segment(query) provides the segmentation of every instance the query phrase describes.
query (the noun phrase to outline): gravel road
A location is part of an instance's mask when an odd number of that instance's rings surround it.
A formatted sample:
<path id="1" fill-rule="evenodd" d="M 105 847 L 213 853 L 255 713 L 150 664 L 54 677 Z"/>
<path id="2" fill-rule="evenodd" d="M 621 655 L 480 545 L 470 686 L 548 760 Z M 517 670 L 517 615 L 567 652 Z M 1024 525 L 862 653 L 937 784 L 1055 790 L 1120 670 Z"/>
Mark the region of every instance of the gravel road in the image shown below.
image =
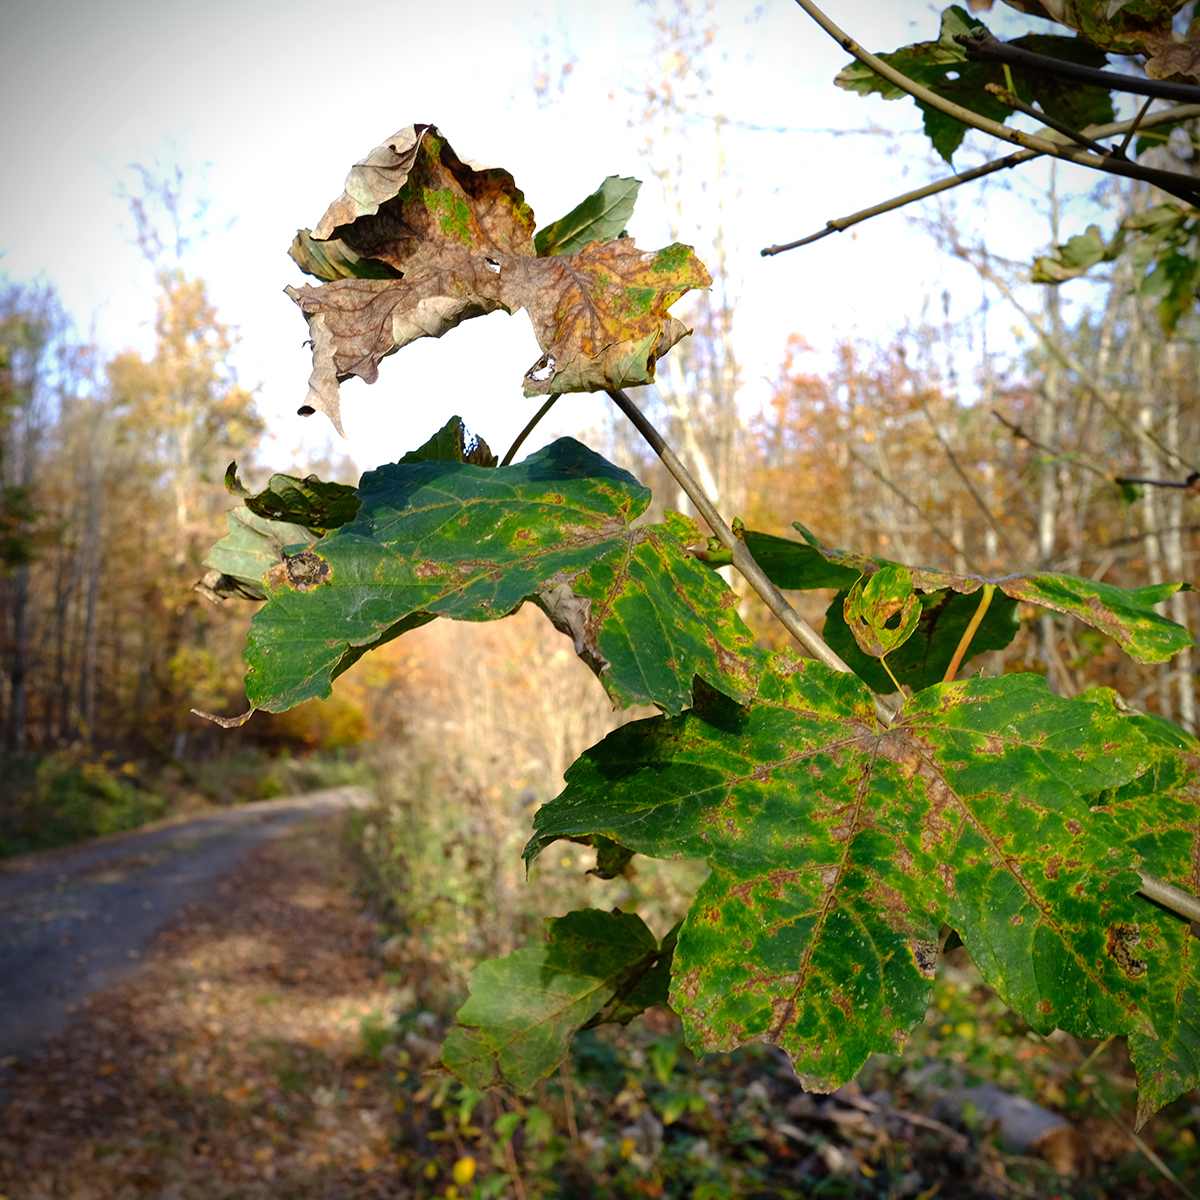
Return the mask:
<path id="1" fill-rule="evenodd" d="M 71 1012 L 86 997 L 136 973 L 149 942 L 190 904 L 234 901 L 220 881 L 252 847 L 279 836 L 306 817 L 369 805 L 374 799 L 367 788 L 345 786 L 299 796 L 256 803 L 197 819 L 30 855 L 0 863 L 0 1091 L 10 1068 L 63 1026 Z"/>

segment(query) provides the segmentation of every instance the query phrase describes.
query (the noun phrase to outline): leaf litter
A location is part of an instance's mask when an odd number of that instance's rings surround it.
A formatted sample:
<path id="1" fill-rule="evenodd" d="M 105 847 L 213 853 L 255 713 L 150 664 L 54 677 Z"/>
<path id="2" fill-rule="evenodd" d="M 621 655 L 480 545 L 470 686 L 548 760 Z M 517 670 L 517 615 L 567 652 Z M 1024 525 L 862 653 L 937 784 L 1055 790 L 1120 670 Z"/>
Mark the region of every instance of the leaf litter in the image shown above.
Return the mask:
<path id="1" fill-rule="evenodd" d="M 780 1052 L 761 1044 L 697 1060 L 684 1048 L 678 1018 L 658 1007 L 627 1028 L 603 1027 L 575 1038 L 568 1069 L 521 1099 L 499 1090 L 484 1095 L 423 1073 L 449 1014 L 414 1013 L 415 997 L 438 990 L 420 975 L 440 969 L 421 957 L 420 937 L 391 936 L 354 895 L 362 869 L 334 824 L 321 822 L 260 850 L 225 880 L 222 898 L 160 936 L 141 976 L 81 1007 L 72 1026 L 19 1074 L 0 1124 L 0 1194 L 8 1200 L 133 1200 L 137 1198 L 312 1197 L 729 1196 L 914 1196 L 1164 1196 L 1178 1194 L 1101 1107 L 1131 1116 L 1135 1084 L 1119 1042 L 1089 1065 L 1087 1043 L 1033 1033 L 983 984 L 961 949 L 939 955 L 939 975 L 927 1017 L 902 1056 L 875 1055 L 856 1079 L 829 1098 L 804 1092 Z M 1193 1134 L 1195 1093 L 1154 1117 L 1142 1136 L 1185 1182 L 1194 1182 L 1200 1156 Z M 1040 1114 L 1045 1139 L 1018 1152 L 1004 1143 L 995 1105 L 1006 1098 Z"/>

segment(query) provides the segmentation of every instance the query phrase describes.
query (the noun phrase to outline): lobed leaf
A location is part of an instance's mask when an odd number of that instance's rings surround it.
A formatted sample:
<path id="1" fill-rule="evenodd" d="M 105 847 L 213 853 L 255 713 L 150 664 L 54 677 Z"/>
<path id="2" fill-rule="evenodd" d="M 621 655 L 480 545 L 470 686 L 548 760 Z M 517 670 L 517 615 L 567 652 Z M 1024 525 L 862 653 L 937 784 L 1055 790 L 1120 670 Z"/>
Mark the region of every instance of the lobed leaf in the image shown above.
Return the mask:
<path id="1" fill-rule="evenodd" d="M 1132 969 L 1145 973 L 1149 994 L 1149 1009 L 1153 1029 L 1130 1031 L 1129 1050 L 1139 1078 L 1137 1125 L 1143 1124 L 1158 1108 L 1200 1085 L 1200 946 L 1187 921 L 1139 896 L 1133 924 L 1116 932 L 1116 948 L 1128 957 Z M 1157 749 L 1151 769 L 1124 785 L 1093 797 L 1092 810 L 1110 818 L 1141 866 L 1152 875 L 1196 895 L 1200 889 L 1200 743 L 1179 728 L 1143 713 L 1130 717 Z M 1102 703 L 1106 696 L 1093 696 Z"/>
<path id="2" fill-rule="evenodd" d="M 1044 0 L 1032 5 L 1027 1 L 1015 6 L 1035 15 L 1044 16 L 1079 32 L 1086 41 L 1101 51 L 1122 55 L 1143 54 L 1149 56 L 1144 69 L 1151 78 L 1167 78 L 1179 72 L 1200 78 L 1200 64 L 1197 59 L 1200 36 L 1194 26 L 1181 41 L 1173 33 L 1173 18 L 1187 0 L 1141 0 L 1102 4 L 1091 0 Z"/>
<path id="3" fill-rule="evenodd" d="M 548 937 L 544 945 L 517 950 L 505 959 L 484 961 L 470 974 L 470 997 L 457 1014 L 458 1026 L 450 1031 L 442 1047 L 442 1065 L 469 1086 L 481 1089 L 504 1084 L 521 1094 L 556 1069 L 566 1056 L 571 1038 L 578 1030 L 606 1021 L 626 1023 L 649 1005 L 666 1003 L 666 983 L 674 939 L 669 935 L 661 946 L 638 915 L 587 909 L 547 919 Z"/>
<path id="4" fill-rule="evenodd" d="M 966 595 L 947 590 L 918 594 L 921 610 L 915 631 L 902 645 L 888 653 L 887 664 L 898 681 L 917 691 L 943 680 L 954 653 L 979 605 L 978 594 Z M 830 647 L 875 691 L 886 694 L 894 690 L 894 684 L 877 659 L 865 654 L 845 623 L 844 608 L 849 592 L 838 593 L 827 610 L 822 635 Z M 1018 632 L 1017 602 L 1005 596 L 995 596 L 970 643 L 968 657 L 1007 647 Z"/>
<path id="5" fill-rule="evenodd" d="M 911 571 L 899 564 L 888 564 L 872 574 L 861 577 L 847 594 L 843 604 L 844 620 L 863 654 L 878 659 L 903 645 L 914 633 L 922 613 L 922 605 L 913 590 Z"/>
<path id="6" fill-rule="evenodd" d="M 938 40 L 900 48 L 877 56 L 903 74 L 947 100 L 996 121 L 1005 122 L 1014 110 L 987 89 L 988 85 L 1013 86 L 1022 100 L 1040 105 L 1045 112 L 1076 129 L 1115 120 L 1110 93 L 1105 88 L 1067 83 L 1012 65 L 1007 76 L 1000 63 L 970 60 L 959 39 L 983 27 L 976 17 L 956 5 L 943 10 Z M 1084 39 L 1033 33 L 1012 43 L 1033 52 L 1093 67 L 1105 66 L 1105 55 Z M 915 101 L 923 114 L 925 131 L 935 149 L 948 164 L 967 132 L 967 125 L 922 102 Z M 908 94 L 855 59 L 834 78 L 836 85 L 863 95 L 879 93 L 886 99 L 898 99 Z"/>
<path id="7" fill-rule="evenodd" d="M 566 633 L 618 705 L 654 703 L 674 712 L 690 704 L 695 675 L 738 697 L 752 693 L 759 654 L 737 613 L 738 596 L 686 551 L 699 534 L 693 522 L 673 513 L 662 524 L 633 528 L 650 495 L 628 474 L 567 437 L 513 466 L 498 469 L 434 460 L 391 464 L 363 476 L 358 492 L 361 503 L 356 519 L 274 568 L 266 577 L 267 603 L 253 618 L 246 655 L 248 695 L 254 705 L 276 712 L 330 691 L 332 680 L 367 651 L 439 615 L 462 620 L 491 620 L 506 616 L 531 599 Z"/>
<path id="8" fill-rule="evenodd" d="M 298 230 L 288 254 L 304 272 L 326 282 L 347 278 L 396 279 L 402 277 L 395 268 L 373 259 L 361 257 L 340 240 L 317 241 L 312 235 L 311 229 Z"/>
<path id="9" fill-rule="evenodd" d="M 1146 739 L 1121 715 L 1096 704 L 1053 696 L 1039 678 L 1027 675 L 940 685 L 913 696 L 889 730 L 875 725 L 872 695 L 856 679 L 782 653 L 773 659 L 749 708 L 709 692 L 681 717 L 661 717 L 624 726 L 571 766 L 563 794 L 539 811 L 526 855 L 531 860 L 555 838 L 601 835 L 633 851 L 663 858 L 704 858 L 712 868 L 679 933 L 671 1000 L 694 1047 L 723 1051 L 755 1037 L 773 1041 L 787 1050 L 807 1088 L 830 1090 L 852 1077 L 872 1051 L 894 1052 L 926 1011 L 941 921 L 958 929 L 985 977 L 1038 1030 L 1062 1027 L 1084 1034 L 1149 1029 L 1147 984 L 1110 945 L 1110 930 L 1134 923 L 1137 877 L 1108 817 L 1091 811 L 1088 796 L 1132 780 L 1150 758 Z"/>
<path id="10" fill-rule="evenodd" d="M 353 375 L 374 383 L 381 359 L 422 336 L 438 337 L 467 319 L 499 310 L 527 310 L 543 353 L 524 376 L 525 394 L 601 390 L 653 382 L 656 361 L 689 331 L 666 311 L 691 287 L 708 288 L 712 280 L 689 247 L 674 245 L 655 252 L 640 251 L 631 238 L 577 243 L 625 221 L 637 181 L 612 179 L 549 234 L 545 244 L 560 252 L 536 258 L 532 213 L 508 172 L 463 163 L 433 125 L 414 125 L 400 131 L 352 169 L 342 196 L 332 205 L 310 236 L 303 230 L 291 252 L 298 264 L 330 282 L 285 289 L 308 319 L 314 366 L 302 412 L 324 411 L 341 432 L 339 381 Z M 390 269 L 392 278 L 340 277 L 367 274 L 332 248 L 329 267 L 318 262 L 315 248 L 336 243 L 364 261 Z"/>
<path id="11" fill-rule="evenodd" d="M 308 529 L 292 523 L 268 519 L 258 515 L 243 505 L 232 510 L 225 516 L 229 533 L 214 544 L 203 564 L 210 569 L 196 588 L 211 599 L 218 600 L 235 597 L 262 601 L 266 596 L 262 581 L 267 571 L 286 560 L 285 548 L 303 545 L 312 541 L 313 537 Z"/>

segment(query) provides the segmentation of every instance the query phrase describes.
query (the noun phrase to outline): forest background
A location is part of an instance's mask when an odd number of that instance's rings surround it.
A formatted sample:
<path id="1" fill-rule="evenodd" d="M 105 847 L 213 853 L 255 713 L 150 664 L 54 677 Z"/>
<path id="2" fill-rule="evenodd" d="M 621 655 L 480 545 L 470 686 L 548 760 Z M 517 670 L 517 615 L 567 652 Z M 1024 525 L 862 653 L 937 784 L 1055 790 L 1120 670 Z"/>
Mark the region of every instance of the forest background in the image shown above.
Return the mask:
<path id="1" fill-rule="evenodd" d="M 213 600 L 194 588 L 232 502 L 220 480 L 231 458 L 253 488 L 276 469 L 355 482 L 373 447 L 386 461 L 435 431 L 387 423 L 382 400 L 359 388 L 346 392 L 359 432 L 348 455 L 275 416 L 283 404 L 239 369 L 236 291 L 227 287 L 220 308 L 197 264 L 222 235 L 200 172 L 161 151 L 121 178 L 126 231 L 156 292 L 141 308 L 122 300 L 84 335 L 47 274 L 5 283 L 0 302 L 0 555 L 0 780 L 0 852 L 11 854 L 214 805 L 254 800 L 328 781 L 370 780 L 385 804 L 362 836 L 383 888 L 423 898 L 409 917 L 446 956 L 445 991 L 460 994 L 471 966 L 526 941 L 549 892 L 577 899 L 589 852 L 547 856 L 525 887 L 517 854 L 534 807 L 557 793 L 565 766 L 615 722 L 598 685 L 539 614 L 478 629 L 439 622 L 376 653 L 339 681 L 333 697 L 224 732 L 188 711 L 242 711 L 242 647 L 253 604 Z M 646 179 L 638 211 L 711 264 L 715 287 L 675 308 L 696 333 L 667 357 L 649 404 L 708 491 L 749 526 L 786 536 L 797 518 L 827 541 L 910 563 L 997 575 L 1041 566 L 1129 587 L 1195 576 L 1197 522 L 1190 492 L 1117 485 L 1121 475 L 1173 478 L 1174 465 L 1130 434 L 1130 425 L 1160 431 L 1168 451 L 1197 444 L 1195 314 L 1185 312 L 1169 337 L 1152 302 L 1134 295 L 1128 261 L 1060 292 L 1028 281 L 1033 258 L 1096 220 L 1106 229 L 1161 199 L 1143 183 L 1083 180 L 1070 168 L 1042 168 L 880 219 L 855 243 L 850 233 L 748 268 L 760 245 L 796 237 L 925 178 L 890 188 L 877 162 L 924 163 L 913 106 L 848 97 L 859 129 L 829 188 L 819 155 L 783 154 L 769 226 L 736 161 L 751 137 L 796 138 L 809 122 L 773 107 L 755 123 L 720 83 L 728 36 L 769 44 L 774 20 L 815 41 L 800 15 L 772 5 L 747 23 L 717 5 L 678 0 L 625 13 L 651 52 L 612 79 L 621 136 L 636 152 L 608 169 Z M 1196 732 L 1194 662 L 1186 650 L 1161 667 L 1141 667 L 1068 618 L 1022 609 L 1022 633 L 985 671 L 1034 670 L 1065 696 L 1100 683 Z M 456 361 L 494 360 L 464 388 L 467 424 L 501 453 L 527 415 L 514 386 L 526 364 L 480 340 Z M 580 39 L 568 26 L 524 47 L 518 68 L 527 118 L 552 120 L 589 68 Z M 596 403 L 557 414 L 538 439 L 591 424 L 610 456 L 655 489 L 657 509 L 688 506 L 623 426 Z M 251 208 L 284 208 L 293 227 L 315 217 L 279 187 L 297 168 L 274 163 L 264 134 L 261 178 L 246 186 Z M 681 894 L 667 868 L 636 883 L 636 903 L 663 928 Z M 563 209 L 594 184 L 595 146 L 582 166 L 553 162 Z M 882 48 L 936 35 L 936 15 L 912 4 L 922 27 L 856 31 Z M 524 158 L 478 138 L 479 149 L 530 180 L 550 138 Z M 829 310 L 846 294 L 860 300 L 858 328 L 829 333 Z M 372 112 L 362 149 L 421 112 Z M 1197 157 L 1186 128 L 1156 153 L 1189 170 Z M 819 629 L 831 593 L 802 593 L 796 608 Z M 1177 592 L 1166 615 L 1194 630 L 1195 599 Z M 406 382 L 409 396 L 447 385 L 417 364 Z M 818 82 L 825 94 L 846 57 L 830 43 Z M 969 140 L 954 166 L 970 166 L 984 150 Z M 294 327 L 295 379 L 308 369 Z M 1033 213 L 999 229 L 996 213 Z M 342 134 L 330 150 L 343 170 Z"/>

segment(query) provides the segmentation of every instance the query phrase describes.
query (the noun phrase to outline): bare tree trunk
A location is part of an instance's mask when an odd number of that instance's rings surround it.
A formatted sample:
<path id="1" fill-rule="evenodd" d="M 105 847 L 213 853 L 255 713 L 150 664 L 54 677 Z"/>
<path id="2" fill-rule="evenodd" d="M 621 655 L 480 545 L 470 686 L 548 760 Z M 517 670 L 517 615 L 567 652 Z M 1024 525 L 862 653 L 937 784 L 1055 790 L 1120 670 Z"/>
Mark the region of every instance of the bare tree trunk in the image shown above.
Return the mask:
<path id="1" fill-rule="evenodd" d="M 1055 463 L 1043 462 L 1040 469 L 1037 552 L 1039 568 L 1046 569 L 1054 558 L 1058 493 Z M 1036 421 L 1036 436 L 1042 446 L 1053 446 L 1057 437 L 1060 369 L 1058 358 L 1050 354 L 1039 399 Z M 1047 669 L 1047 681 L 1052 690 L 1063 690 L 1069 687 L 1068 681 L 1061 677 L 1055 645 L 1057 635 L 1053 617 L 1048 612 L 1040 618 L 1039 626 Z M 1052 336 L 1058 338 L 1060 331 L 1059 297 L 1056 288 L 1048 288 L 1047 293 L 1048 326 Z M 1059 217 L 1055 169 L 1052 165 L 1050 191 L 1052 245 L 1059 242 Z"/>
<path id="2" fill-rule="evenodd" d="M 1182 535 L 1184 492 L 1173 488 L 1166 499 L 1166 519 L 1162 537 L 1163 556 L 1169 578 L 1173 580 L 1185 580 Z M 1173 672 L 1177 685 L 1179 723 L 1190 733 L 1196 733 L 1195 692 L 1194 668 L 1190 646 L 1175 655 Z M 1172 453 L 1178 454 L 1180 448 L 1179 395 L 1180 382 L 1178 344 L 1170 341 L 1166 349 L 1166 383 L 1168 390 L 1166 420 L 1166 445 Z M 1179 590 L 1169 600 L 1170 619 L 1189 629 L 1187 597 L 1185 592 Z"/>

